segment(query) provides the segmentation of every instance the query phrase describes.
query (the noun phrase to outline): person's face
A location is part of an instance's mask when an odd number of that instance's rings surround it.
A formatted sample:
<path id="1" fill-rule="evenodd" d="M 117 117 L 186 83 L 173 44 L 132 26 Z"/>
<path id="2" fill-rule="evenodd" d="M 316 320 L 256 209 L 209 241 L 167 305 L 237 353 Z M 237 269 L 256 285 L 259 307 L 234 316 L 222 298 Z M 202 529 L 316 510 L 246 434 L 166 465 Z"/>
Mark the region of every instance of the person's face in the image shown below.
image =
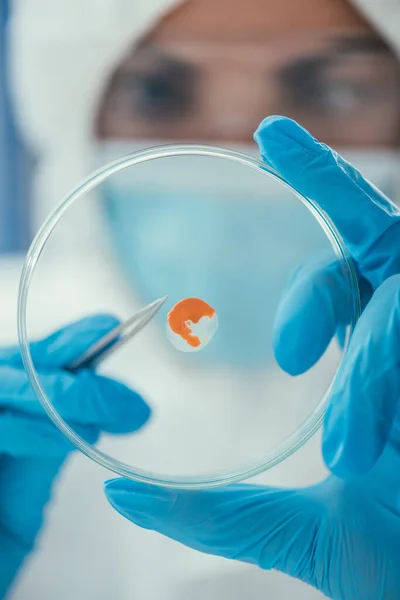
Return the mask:
<path id="1" fill-rule="evenodd" d="M 249 142 L 260 120 L 271 114 L 281 114 L 295 119 L 326 143 L 338 146 L 396 146 L 400 136 L 400 66 L 390 50 L 345 0 L 189 0 L 163 20 L 120 64 L 112 75 L 100 108 L 97 124 L 97 135 L 102 138 L 158 139 L 204 141 Z"/>

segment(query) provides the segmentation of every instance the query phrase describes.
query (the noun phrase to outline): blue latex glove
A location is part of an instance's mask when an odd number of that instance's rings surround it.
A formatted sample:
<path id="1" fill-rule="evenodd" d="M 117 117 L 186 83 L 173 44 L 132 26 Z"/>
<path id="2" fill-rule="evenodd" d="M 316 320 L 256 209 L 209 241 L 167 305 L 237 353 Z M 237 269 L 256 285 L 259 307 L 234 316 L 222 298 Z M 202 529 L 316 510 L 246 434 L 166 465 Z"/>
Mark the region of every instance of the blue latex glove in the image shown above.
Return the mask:
<path id="1" fill-rule="evenodd" d="M 42 524 L 44 507 L 50 499 L 53 482 L 72 447 L 51 422 L 39 404 L 29 384 L 18 349 L 0 349 L 0 598 L 4 597 L 13 579 L 27 554 L 31 551 Z M 33 360 L 50 400 L 59 412 L 78 433 L 91 443 L 95 442 L 102 431 L 113 433 L 126 433 L 139 429 L 147 420 L 150 413 L 149 408 L 139 396 L 120 383 L 99 375 L 88 369 L 74 375 L 62 369 L 118 323 L 112 316 L 99 315 L 78 322 L 55 333 L 45 340 L 32 344 L 31 349 Z"/>
<path id="2" fill-rule="evenodd" d="M 253 563 L 265 569 L 277 569 L 306 582 L 333 599 L 393 600 L 400 597 L 400 413 L 400 213 L 392 204 L 334 152 L 314 139 L 293 121 L 273 116 L 262 123 L 256 134 L 263 158 L 304 194 L 316 200 L 331 217 L 344 239 L 356 264 L 362 295 L 364 310 L 356 329 L 334 389 L 324 426 L 323 443 L 324 458 L 333 475 L 320 484 L 300 489 L 280 489 L 251 485 L 234 485 L 223 488 L 199 491 L 170 490 L 119 479 L 106 482 L 105 492 L 114 508 L 137 525 L 154 530 L 200 551 Z M 316 361 L 345 319 L 349 309 L 343 301 L 341 272 L 336 262 L 307 264 L 295 275 L 283 300 L 276 322 L 275 353 L 280 365 L 292 375 L 304 372 Z"/>

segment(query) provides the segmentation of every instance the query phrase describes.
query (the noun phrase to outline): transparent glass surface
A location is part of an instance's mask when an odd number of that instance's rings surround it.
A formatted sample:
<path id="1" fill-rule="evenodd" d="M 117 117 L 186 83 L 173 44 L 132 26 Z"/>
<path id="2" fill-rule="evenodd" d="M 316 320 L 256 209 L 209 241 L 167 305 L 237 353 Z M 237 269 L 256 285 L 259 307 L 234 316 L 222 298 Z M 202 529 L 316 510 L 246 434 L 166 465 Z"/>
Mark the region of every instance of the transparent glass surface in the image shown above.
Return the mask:
<path id="1" fill-rule="evenodd" d="M 359 294 L 352 266 L 337 231 L 315 202 L 303 197 L 283 181 L 279 175 L 255 159 L 236 152 L 203 146 L 175 145 L 135 152 L 98 170 L 69 195 L 48 218 L 32 244 L 22 274 L 19 299 L 19 334 L 23 360 L 31 383 L 40 402 L 62 433 L 86 455 L 110 470 L 125 476 L 169 486 L 196 487 L 219 485 L 258 474 L 284 460 L 306 442 L 320 426 L 333 381 L 359 313 Z M 153 411 L 150 420 L 140 431 L 123 435 L 102 435 L 94 445 L 84 440 L 66 418 L 55 410 L 42 384 L 40 370 L 31 356 L 29 343 L 77 319 L 99 313 L 113 314 L 123 321 L 149 303 L 165 295 L 169 297 L 155 318 L 136 336 L 107 359 L 98 371 L 119 379 L 143 395 Z M 343 282 L 341 289 L 351 313 L 341 344 L 335 335 L 319 360 L 307 372 L 293 377 L 279 366 L 274 352 L 277 312 L 292 276 L 301 266 L 315 260 L 337 260 Z M 195 352 L 181 352 L 167 334 L 167 314 L 176 303 L 187 297 L 201 298 L 217 312 L 218 327 L 208 345 Z M 40 317 L 45 310 L 46 327 Z"/>

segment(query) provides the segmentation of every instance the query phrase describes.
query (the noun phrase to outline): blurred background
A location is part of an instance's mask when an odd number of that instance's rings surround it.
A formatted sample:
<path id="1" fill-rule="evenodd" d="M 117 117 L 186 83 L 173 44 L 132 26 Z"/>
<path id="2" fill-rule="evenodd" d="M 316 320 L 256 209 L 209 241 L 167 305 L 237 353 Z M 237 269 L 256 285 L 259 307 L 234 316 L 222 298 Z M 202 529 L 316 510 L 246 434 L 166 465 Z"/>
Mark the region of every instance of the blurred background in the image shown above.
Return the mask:
<path id="1" fill-rule="evenodd" d="M 34 0 L 0 0 L 0 303 L 0 344 L 16 342 L 17 289 L 24 256 L 35 233 L 56 205 L 95 168 L 132 151 L 162 143 L 201 142 L 259 155 L 252 135 L 262 119 L 274 113 L 292 117 L 322 141 L 334 147 L 397 203 L 399 198 L 400 86 L 400 35 L 385 2 L 333 0 L 246 0 Z M 11 598 L 36 600 L 81 598 L 154 600 L 272 598 L 320 599 L 321 595 L 284 575 L 195 553 L 168 540 L 130 526 L 111 510 L 102 494 L 102 483 L 110 474 L 76 453 L 59 482 L 38 547 L 22 572 Z M 160 291 L 147 276 L 147 265 L 162 277 L 167 267 L 173 291 L 179 296 L 179 286 L 172 283 L 190 272 L 167 261 L 178 251 L 189 258 L 196 248 L 182 250 L 175 216 L 178 210 L 173 189 L 161 213 L 155 204 L 151 228 L 141 212 L 134 213 L 140 226 L 130 229 L 121 195 L 111 187 L 106 198 L 91 197 L 67 215 L 52 239 L 33 287 L 28 326 L 33 339 L 68 321 L 103 310 L 125 318 Z M 166 356 L 157 341 L 159 333 L 156 324 L 145 357 L 140 352 L 115 361 L 111 373 L 125 378 L 134 369 L 132 384 L 153 394 L 162 394 L 153 375 L 156 360 L 160 382 L 168 381 L 178 414 L 186 393 L 179 385 L 203 381 L 203 370 L 194 371 Z M 258 480 L 281 485 L 309 485 L 325 476 L 317 435 L 292 457 Z M 239 356 L 221 376 L 214 392 L 229 398 L 248 392 L 250 379 L 263 389 L 259 371 Z M 210 210 L 198 218 L 215 226 L 204 235 L 243 244 L 238 223 L 213 212 L 219 201 L 226 201 L 235 186 L 228 180 Z M 262 222 L 251 206 L 242 203 L 250 238 L 253 224 Z M 224 253 L 224 266 L 235 255 L 216 243 L 213 256 L 216 264 Z M 231 359 L 221 352 L 213 358 L 213 370 Z M 215 284 L 215 271 L 202 269 L 203 282 Z M 256 256 L 266 251 L 262 236 L 257 236 Z M 199 384 L 197 392 L 205 397 L 211 392 Z M 175 181 L 182 184 L 182 169 L 177 169 Z M 310 241 L 308 229 L 303 229 L 304 240 Z M 154 197 L 154 185 L 145 191 Z M 198 211 L 184 216 L 190 221 Z M 155 456 L 163 450 L 155 445 Z"/>
<path id="2" fill-rule="evenodd" d="M 32 173 L 33 159 L 18 131 L 10 93 L 7 65 L 8 53 L 6 38 L 7 27 L 10 14 L 10 1 L 2 0 L 0 10 L 0 144 L 2 160 L 0 166 L 0 252 L 4 255 L 27 251 L 32 235 L 30 220 L 30 184 Z"/>

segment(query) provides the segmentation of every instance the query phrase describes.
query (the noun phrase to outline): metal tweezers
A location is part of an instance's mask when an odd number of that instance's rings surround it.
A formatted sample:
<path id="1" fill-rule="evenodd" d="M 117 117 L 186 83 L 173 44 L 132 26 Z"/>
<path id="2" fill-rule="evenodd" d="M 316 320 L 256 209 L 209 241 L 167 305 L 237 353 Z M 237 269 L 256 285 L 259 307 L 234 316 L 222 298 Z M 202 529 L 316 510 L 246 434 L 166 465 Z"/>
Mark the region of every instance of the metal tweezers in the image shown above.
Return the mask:
<path id="1" fill-rule="evenodd" d="M 67 370 L 74 372 L 86 368 L 97 366 L 106 358 L 107 358 L 119 348 L 136 335 L 149 323 L 158 312 L 167 299 L 166 295 L 141 309 L 130 318 L 113 329 L 96 342 L 81 355 L 66 367 Z"/>

